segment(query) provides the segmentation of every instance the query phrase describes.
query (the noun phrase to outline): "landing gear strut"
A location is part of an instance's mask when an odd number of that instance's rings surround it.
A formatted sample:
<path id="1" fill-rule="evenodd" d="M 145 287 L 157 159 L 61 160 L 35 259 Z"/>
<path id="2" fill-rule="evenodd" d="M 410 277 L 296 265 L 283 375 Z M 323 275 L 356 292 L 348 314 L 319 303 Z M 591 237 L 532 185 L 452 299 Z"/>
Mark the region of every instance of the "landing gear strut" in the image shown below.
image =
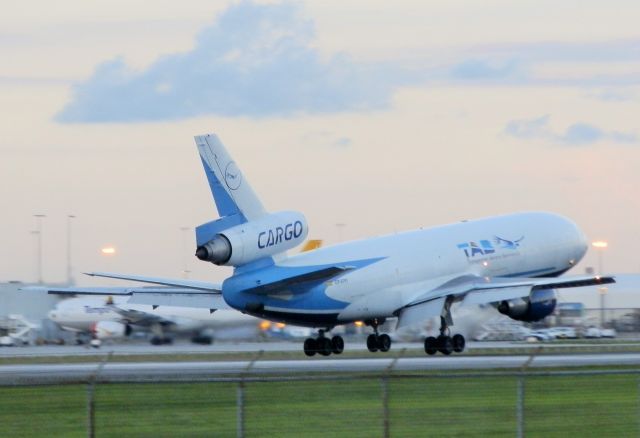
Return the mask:
<path id="1" fill-rule="evenodd" d="M 367 338 L 366 344 L 369 351 L 372 352 L 380 351 L 382 352 L 386 352 L 390 350 L 392 341 L 388 334 L 378 334 L 378 328 L 379 324 L 384 322 L 377 319 L 365 322 L 367 325 L 371 325 L 374 330 L 374 334 L 370 334 Z"/>
<path id="2" fill-rule="evenodd" d="M 451 301 L 446 301 L 442 314 L 440 318 L 441 319 L 440 334 L 437 338 L 432 336 L 426 338 L 424 342 L 424 349 L 426 354 L 433 355 L 437 353 L 438 351 L 445 355 L 451 355 L 453 352 L 460 353 L 464 351 L 466 342 L 464 336 L 460 334 L 456 334 L 451 337 L 449 326 L 453 325 L 453 321 L 451 316 L 450 309 Z"/>
<path id="3" fill-rule="evenodd" d="M 338 335 L 329 338 L 325 337 L 325 332 L 329 330 L 319 330 L 318 338 L 307 338 L 304 343 L 303 348 L 305 355 L 309 356 L 313 356 L 317 353 L 324 356 L 328 356 L 331 354 L 341 354 L 344 350 L 344 341 L 342 337 Z"/>

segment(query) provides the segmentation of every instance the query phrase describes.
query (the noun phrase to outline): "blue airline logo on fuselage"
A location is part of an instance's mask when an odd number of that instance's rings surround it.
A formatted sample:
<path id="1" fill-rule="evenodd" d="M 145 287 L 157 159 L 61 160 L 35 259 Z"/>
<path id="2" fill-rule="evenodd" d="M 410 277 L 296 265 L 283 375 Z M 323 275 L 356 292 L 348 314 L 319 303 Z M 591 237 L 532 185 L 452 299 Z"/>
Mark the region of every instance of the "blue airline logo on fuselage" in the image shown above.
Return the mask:
<path id="1" fill-rule="evenodd" d="M 476 242 L 472 241 L 457 244 L 457 248 L 463 250 L 467 258 L 472 258 L 478 256 L 484 256 L 494 254 L 496 251 L 494 244 L 498 246 L 498 249 L 510 249 L 515 250 L 519 248 L 521 242 L 524 238 L 524 236 L 516 240 L 508 240 L 494 235 L 493 243 L 489 240 L 484 239 Z"/>
<path id="2" fill-rule="evenodd" d="M 276 245 L 284 241 L 288 241 L 301 236 L 304 228 L 302 221 L 296 221 L 286 225 L 283 227 L 276 227 L 259 233 L 258 238 L 258 247 L 261 249 L 275 245 Z"/>
<path id="3" fill-rule="evenodd" d="M 90 314 L 106 314 L 112 312 L 112 310 L 108 308 L 104 307 L 93 307 L 86 305 L 85 304 L 84 309 L 85 313 Z"/>

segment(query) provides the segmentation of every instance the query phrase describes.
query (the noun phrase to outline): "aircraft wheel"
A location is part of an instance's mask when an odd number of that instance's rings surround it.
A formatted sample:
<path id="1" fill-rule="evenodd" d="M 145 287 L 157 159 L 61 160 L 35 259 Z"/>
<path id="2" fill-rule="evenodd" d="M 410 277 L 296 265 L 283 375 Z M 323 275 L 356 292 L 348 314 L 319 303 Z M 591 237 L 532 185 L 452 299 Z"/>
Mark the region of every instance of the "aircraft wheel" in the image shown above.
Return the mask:
<path id="1" fill-rule="evenodd" d="M 378 351 L 378 343 L 377 336 L 374 334 L 370 334 L 367 338 L 366 345 L 367 343 L 367 347 L 370 352 L 374 352 Z"/>
<path id="2" fill-rule="evenodd" d="M 388 334 L 383 334 L 378 337 L 377 342 L 378 340 L 378 347 L 381 352 L 388 352 L 391 347 L 391 339 Z"/>
<path id="3" fill-rule="evenodd" d="M 453 351 L 453 344 L 450 336 L 440 335 L 437 339 L 438 351 L 445 355 L 450 355 Z"/>
<path id="4" fill-rule="evenodd" d="M 310 357 L 315 355 L 317 351 L 317 343 L 316 339 L 312 338 L 307 338 L 304 343 L 303 346 L 304 354 Z"/>
<path id="5" fill-rule="evenodd" d="M 163 340 L 163 338 L 156 336 L 155 336 L 151 338 L 150 343 L 153 345 L 160 345 L 164 343 Z"/>
<path id="6" fill-rule="evenodd" d="M 341 354 L 344 350 L 344 341 L 342 337 L 340 336 L 335 336 L 331 338 L 332 352 L 335 354 Z"/>
<path id="7" fill-rule="evenodd" d="M 331 339 L 324 337 L 317 339 L 318 348 L 318 352 L 322 355 L 325 356 L 329 356 L 332 352 L 333 348 L 332 347 Z"/>
<path id="8" fill-rule="evenodd" d="M 436 354 L 438 350 L 437 345 L 437 340 L 435 337 L 431 336 L 425 339 L 424 344 L 425 353 L 429 355 L 434 355 Z"/>
<path id="9" fill-rule="evenodd" d="M 454 352 L 459 353 L 463 352 L 465 348 L 466 342 L 464 336 L 460 334 L 455 334 L 452 339 L 453 349 Z"/>

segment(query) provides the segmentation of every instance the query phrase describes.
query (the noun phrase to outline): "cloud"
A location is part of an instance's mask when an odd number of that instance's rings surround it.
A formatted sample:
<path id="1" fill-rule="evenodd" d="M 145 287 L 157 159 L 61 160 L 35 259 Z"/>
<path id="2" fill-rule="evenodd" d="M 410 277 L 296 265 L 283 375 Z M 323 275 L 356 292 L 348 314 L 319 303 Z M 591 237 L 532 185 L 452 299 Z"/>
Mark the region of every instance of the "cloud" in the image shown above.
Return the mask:
<path id="1" fill-rule="evenodd" d="M 121 57 L 100 64 L 88 80 L 74 86 L 73 99 L 55 116 L 58 122 L 129 122 L 180 119 L 209 114 L 225 116 L 245 116 L 258 117 L 288 115 L 299 113 L 319 113 L 382 108 L 389 106 L 393 90 L 404 81 L 391 66 L 358 64 L 342 53 L 325 59 L 311 44 L 314 34 L 314 23 L 301 17 L 299 7 L 291 3 L 259 5 L 249 1 L 243 1 L 230 7 L 220 15 L 215 23 L 201 31 L 192 51 L 163 56 L 143 71 L 137 72 L 130 69 Z"/>
<path id="2" fill-rule="evenodd" d="M 551 134 L 548 128 L 549 116 L 546 115 L 539 118 L 528 120 L 514 120 L 509 122 L 504 131 L 509 135 L 518 138 L 523 139 L 546 138 Z"/>
<path id="3" fill-rule="evenodd" d="M 512 137 L 526 140 L 535 139 L 544 139 L 567 145 L 576 146 L 581 146 L 588 145 L 603 141 L 618 143 L 638 143 L 638 138 L 634 133 L 615 131 L 605 131 L 591 124 L 585 123 L 575 123 L 571 125 L 563 132 L 558 133 L 553 131 L 549 125 L 550 116 L 546 115 L 541 117 L 528 120 L 514 120 L 509 122 L 505 128 L 505 133 Z"/>
<path id="4" fill-rule="evenodd" d="M 593 98 L 601 101 L 608 102 L 633 102 L 637 101 L 637 97 L 635 93 L 631 90 L 618 90 L 610 88 L 587 94 L 587 97 Z"/>
<path id="5" fill-rule="evenodd" d="M 508 60 L 470 59 L 454 65 L 450 72 L 451 79 L 468 80 L 503 80 L 520 76 L 520 65 L 513 59 Z"/>

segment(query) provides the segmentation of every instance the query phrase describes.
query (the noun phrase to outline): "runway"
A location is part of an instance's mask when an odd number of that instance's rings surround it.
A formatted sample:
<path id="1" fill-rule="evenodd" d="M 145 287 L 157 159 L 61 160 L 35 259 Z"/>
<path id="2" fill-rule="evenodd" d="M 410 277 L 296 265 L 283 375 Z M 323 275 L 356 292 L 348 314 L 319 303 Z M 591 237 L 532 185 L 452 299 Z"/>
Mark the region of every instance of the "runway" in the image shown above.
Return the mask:
<path id="1" fill-rule="evenodd" d="M 302 340 L 286 341 L 250 342 L 245 341 L 231 342 L 221 342 L 210 345 L 199 345 L 186 342 L 177 342 L 173 344 L 155 346 L 145 342 L 137 342 L 105 343 L 99 348 L 94 348 L 87 345 L 59 345 L 25 346 L 6 348 L 0 348 L 0 357 L 59 357 L 104 355 L 110 352 L 117 356 L 136 355 L 178 355 L 187 354 L 192 355 L 216 353 L 256 353 L 260 351 L 271 352 L 298 352 L 302 354 Z M 532 350 L 542 347 L 546 349 L 560 350 L 573 347 L 587 347 L 592 344 L 583 343 L 579 344 L 567 343 L 562 344 L 544 343 L 531 343 L 500 341 L 481 342 L 469 341 L 466 346 L 467 350 L 480 351 L 490 349 L 498 349 L 505 350 L 514 348 Z M 419 342 L 394 342 L 390 354 L 403 349 L 419 351 L 423 354 L 423 344 Z M 345 344 L 345 351 L 367 351 L 364 340 L 356 341 L 348 340 Z M 634 346 L 639 344 L 635 339 L 625 343 L 617 343 L 617 347 Z M 594 342 L 594 346 L 603 346 Z"/>
<path id="2" fill-rule="evenodd" d="M 530 356 L 482 356 L 460 355 L 447 357 L 441 356 L 418 358 L 401 358 L 395 361 L 393 357 L 363 359 L 315 358 L 292 360 L 236 361 L 145 362 L 129 363 L 106 363 L 99 374 L 99 380 L 108 381 L 157 380 L 161 379 L 178 380 L 190 380 L 230 376 L 242 373 L 248 376 L 261 376 L 281 374 L 289 376 L 316 373 L 384 372 L 390 369 L 396 372 L 505 369 L 518 370 L 530 360 Z M 35 383 L 73 381 L 86 381 L 98 372 L 99 363 L 86 363 L 82 364 L 54 364 L 4 365 L 0 366 L 0 384 Z M 526 367 L 536 369 L 546 367 L 610 366 L 619 365 L 640 365 L 640 353 L 624 353 L 620 354 L 588 354 L 536 356 Z"/>

